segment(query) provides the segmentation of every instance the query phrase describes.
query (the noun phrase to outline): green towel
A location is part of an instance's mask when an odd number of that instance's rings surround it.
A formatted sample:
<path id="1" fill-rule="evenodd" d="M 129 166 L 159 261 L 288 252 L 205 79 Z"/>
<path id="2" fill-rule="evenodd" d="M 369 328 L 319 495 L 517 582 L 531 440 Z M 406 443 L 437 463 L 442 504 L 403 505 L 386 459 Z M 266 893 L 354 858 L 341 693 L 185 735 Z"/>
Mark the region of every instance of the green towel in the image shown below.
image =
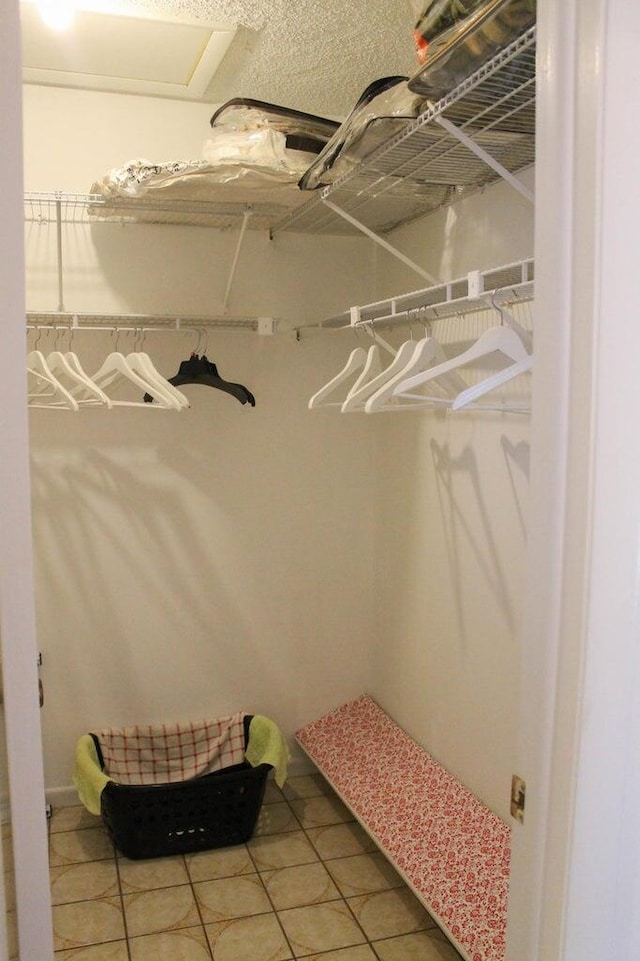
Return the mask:
<path id="1" fill-rule="evenodd" d="M 78 792 L 79 799 L 89 812 L 99 816 L 101 812 L 101 794 L 104 787 L 111 780 L 101 769 L 94 741 L 88 733 L 78 739 L 75 755 L 75 766 L 73 780 Z"/>
<path id="2" fill-rule="evenodd" d="M 276 784 L 282 789 L 287 777 L 287 764 L 290 759 L 290 752 L 276 724 L 268 718 L 260 715 L 254 715 L 250 723 L 249 740 L 245 755 L 247 762 L 254 767 L 262 763 L 270 764 L 274 768 Z"/>

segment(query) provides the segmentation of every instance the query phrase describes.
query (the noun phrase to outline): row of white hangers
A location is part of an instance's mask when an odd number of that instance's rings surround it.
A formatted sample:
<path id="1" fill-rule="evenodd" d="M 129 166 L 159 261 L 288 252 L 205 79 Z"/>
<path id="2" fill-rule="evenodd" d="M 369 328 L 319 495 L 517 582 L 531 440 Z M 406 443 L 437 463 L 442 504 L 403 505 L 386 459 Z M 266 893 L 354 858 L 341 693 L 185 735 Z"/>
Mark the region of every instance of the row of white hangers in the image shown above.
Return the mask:
<path id="1" fill-rule="evenodd" d="M 520 374 L 533 370 L 533 358 L 530 335 L 503 306 L 492 301 L 491 306 L 500 314 L 500 324 L 487 329 L 467 350 L 447 360 L 440 345 L 429 331 L 422 339 L 405 341 L 396 351 L 369 326 L 364 326 L 376 342 L 367 350 L 359 346 L 352 351 L 343 369 L 311 397 L 308 403 L 309 409 L 327 406 L 339 406 L 342 412 L 361 411 L 367 413 L 425 408 L 506 410 L 507 406 L 494 400 L 479 401 Z M 495 354 L 499 358 L 496 372 L 470 387 L 457 371 L 483 358 Z M 341 400 L 335 400 L 335 392 L 351 380 L 351 386 Z M 382 349 L 392 354 L 392 362 L 384 367 L 381 358 Z M 510 404 L 508 410 L 527 410 L 526 406 Z"/>
<path id="2" fill-rule="evenodd" d="M 111 409 L 115 407 L 136 407 L 180 411 L 190 407 L 187 397 L 157 371 L 148 354 L 138 350 L 125 355 L 117 350 L 110 353 L 97 371 L 88 376 L 74 352 L 54 350 L 46 354 L 35 348 L 29 352 L 26 359 L 28 390 L 28 406 L 35 408 L 48 408 L 78 412 L 83 408 L 100 407 Z M 128 390 L 122 390 L 124 386 L 133 387 L 134 399 L 128 399 Z M 144 394 L 152 398 L 153 403 L 145 402 Z"/>

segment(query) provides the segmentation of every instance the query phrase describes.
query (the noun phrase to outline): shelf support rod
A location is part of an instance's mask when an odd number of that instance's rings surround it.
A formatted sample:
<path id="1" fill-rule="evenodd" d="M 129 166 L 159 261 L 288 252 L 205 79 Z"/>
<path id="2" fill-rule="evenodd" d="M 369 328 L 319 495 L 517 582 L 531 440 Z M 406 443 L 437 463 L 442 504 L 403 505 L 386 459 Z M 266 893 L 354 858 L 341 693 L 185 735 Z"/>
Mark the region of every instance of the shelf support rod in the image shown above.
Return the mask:
<path id="1" fill-rule="evenodd" d="M 246 209 L 243 214 L 243 218 L 235 251 L 225 292 L 223 303 L 223 313 L 226 312 L 231 289 L 235 275 L 245 234 L 248 224 L 248 222 L 252 215 L 252 209 Z"/>
<path id="2" fill-rule="evenodd" d="M 506 181 L 531 203 L 535 200 L 534 193 L 516 177 L 463 131 L 447 119 L 441 116 L 437 116 L 433 119 L 490 167 L 498 173 L 500 177 Z"/>
<path id="3" fill-rule="evenodd" d="M 358 220 L 324 197 L 321 197 L 323 203 L 332 210 L 386 250 L 432 284 L 438 284 L 438 280 L 408 257 Z"/>
<path id="4" fill-rule="evenodd" d="M 55 203 L 56 209 L 56 230 L 57 252 L 57 268 L 58 290 L 58 311 L 64 312 L 63 269 L 62 242 L 62 202 L 58 198 Z"/>

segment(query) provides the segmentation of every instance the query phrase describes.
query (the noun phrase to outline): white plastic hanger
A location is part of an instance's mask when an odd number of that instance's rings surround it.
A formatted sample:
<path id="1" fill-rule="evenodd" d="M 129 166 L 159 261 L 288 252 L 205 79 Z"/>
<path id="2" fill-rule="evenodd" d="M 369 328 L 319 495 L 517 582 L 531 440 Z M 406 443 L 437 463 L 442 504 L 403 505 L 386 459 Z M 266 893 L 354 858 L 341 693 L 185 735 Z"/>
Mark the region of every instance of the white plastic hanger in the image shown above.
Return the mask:
<path id="1" fill-rule="evenodd" d="M 27 354 L 26 363 L 27 372 L 31 379 L 28 391 L 28 406 L 39 408 L 52 408 L 69 410 L 77 412 L 79 409 L 79 405 L 72 395 L 58 379 L 50 368 L 44 355 L 40 350 L 33 350 Z"/>
<path id="2" fill-rule="evenodd" d="M 457 404 L 457 409 L 470 403 L 478 397 L 522 372 L 532 368 L 532 356 L 527 351 L 520 337 L 510 326 L 496 326 L 485 331 L 469 349 L 449 360 L 400 381 L 394 388 L 392 395 L 421 401 L 426 400 L 423 394 L 411 393 L 418 387 L 443 376 L 487 355 L 497 352 L 514 362 L 510 367 L 489 378 L 472 388 L 467 388 L 453 400 L 451 407 Z M 499 383 L 495 380 L 499 377 Z"/>
<path id="3" fill-rule="evenodd" d="M 379 360 L 379 348 L 372 346 L 371 351 L 376 350 L 377 368 L 369 371 L 367 377 L 361 377 L 350 392 L 342 406 L 342 412 L 364 410 L 365 402 L 367 398 L 386 382 L 396 369 L 405 366 L 409 355 L 415 347 L 415 342 L 406 340 L 394 354 L 392 361 L 384 370 Z"/>
<path id="4" fill-rule="evenodd" d="M 111 402 L 108 397 L 84 372 L 76 355 L 72 352 L 63 353 L 59 351 L 52 351 L 47 358 L 49 368 L 60 382 L 65 385 L 76 401 L 81 406 L 99 406 L 111 407 Z M 78 386 L 83 391 L 77 391 Z"/>
<path id="5" fill-rule="evenodd" d="M 394 362 L 386 372 L 387 376 L 393 368 L 395 372 L 366 400 L 364 407 L 365 412 L 371 413 L 383 410 L 397 410 L 415 408 L 415 404 L 411 402 L 402 402 L 400 398 L 394 398 L 393 393 L 395 385 L 412 375 L 432 367 L 434 362 L 444 362 L 446 358 L 438 341 L 429 334 L 417 342 L 410 341 L 402 347 L 407 347 L 408 359 L 404 365 Z M 445 403 L 449 396 L 454 396 L 466 386 L 454 370 L 453 371 L 443 379 L 448 392 L 448 397 L 441 400 Z"/>
<path id="6" fill-rule="evenodd" d="M 471 405 L 476 406 L 474 402 L 479 398 L 501 386 L 520 374 L 530 371 L 533 366 L 533 341 L 532 334 L 524 329 L 510 313 L 492 297 L 490 302 L 500 315 L 502 323 L 506 322 L 511 330 L 515 332 L 523 348 L 523 354 L 517 341 L 513 341 L 513 348 L 511 355 L 514 363 L 477 384 L 462 391 L 456 398 L 452 406 L 455 411 Z"/>
<path id="7" fill-rule="evenodd" d="M 190 407 L 190 403 L 187 397 L 158 372 L 148 354 L 144 352 L 140 351 L 128 354 L 126 358 L 133 370 L 138 372 L 141 376 L 151 384 L 154 384 L 158 390 L 167 394 L 175 401 L 179 409 L 185 409 Z"/>
<path id="8" fill-rule="evenodd" d="M 144 407 L 171 410 L 181 410 L 181 406 L 171 393 L 158 386 L 156 382 L 151 383 L 139 370 L 135 370 L 122 353 L 115 351 L 108 355 L 100 368 L 90 379 L 102 390 L 106 393 L 118 388 L 123 382 L 128 381 L 132 383 L 143 393 L 139 401 L 115 399 L 109 392 L 113 406 Z M 157 404 L 146 404 L 143 398 L 145 393 L 149 393 Z"/>
<path id="9" fill-rule="evenodd" d="M 327 401 L 327 398 L 331 396 L 336 388 L 341 385 L 365 365 L 367 358 L 367 351 L 361 347 L 356 347 L 351 353 L 343 369 L 324 386 L 311 397 L 308 403 L 308 409 L 312 409 L 324 406 L 341 406 L 342 401 Z"/>
<path id="10" fill-rule="evenodd" d="M 151 385 L 155 386 L 157 391 L 173 400 L 179 410 L 190 408 L 190 403 L 187 397 L 171 383 L 159 373 L 148 354 L 139 348 L 137 350 L 128 354 L 126 358 L 132 369 Z M 144 338 L 144 331 L 139 328 L 136 332 L 136 341 L 141 343 Z M 154 395 L 148 391 L 142 400 L 148 401 Z"/>
<path id="11" fill-rule="evenodd" d="M 459 410 L 471 404 L 480 397 L 496 389 L 522 373 L 530 371 L 533 366 L 533 355 L 527 354 L 525 358 L 507 367 L 482 381 L 478 384 L 467 388 L 456 397 L 452 405 L 452 410 Z"/>
<path id="12" fill-rule="evenodd" d="M 369 385 L 379 377 L 382 370 L 382 364 L 380 356 L 380 348 L 377 343 L 369 348 L 363 369 L 348 393 L 347 396 L 341 406 L 341 411 L 346 412 L 354 410 L 362 409 L 361 397 L 368 396 L 369 390 Z"/>

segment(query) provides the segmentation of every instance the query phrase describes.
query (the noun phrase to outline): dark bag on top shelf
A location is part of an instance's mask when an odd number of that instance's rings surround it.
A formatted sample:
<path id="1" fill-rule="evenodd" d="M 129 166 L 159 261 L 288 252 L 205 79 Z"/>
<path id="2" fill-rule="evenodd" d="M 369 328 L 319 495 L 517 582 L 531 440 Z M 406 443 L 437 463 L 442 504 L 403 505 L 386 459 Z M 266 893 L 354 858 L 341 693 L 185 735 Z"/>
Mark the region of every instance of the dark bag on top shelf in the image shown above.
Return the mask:
<path id="1" fill-rule="evenodd" d="M 448 28 L 434 34 L 431 40 L 427 36 L 427 45 L 420 57 L 424 64 L 409 81 L 408 86 L 410 90 L 434 102 L 445 96 L 470 75 L 536 23 L 536 0 L 485 0 L 480 4 L 467 2 L 473 9 L 467 16 L 457 20 Z M 451 0 L 450 6 L 462 6 Z"/>

